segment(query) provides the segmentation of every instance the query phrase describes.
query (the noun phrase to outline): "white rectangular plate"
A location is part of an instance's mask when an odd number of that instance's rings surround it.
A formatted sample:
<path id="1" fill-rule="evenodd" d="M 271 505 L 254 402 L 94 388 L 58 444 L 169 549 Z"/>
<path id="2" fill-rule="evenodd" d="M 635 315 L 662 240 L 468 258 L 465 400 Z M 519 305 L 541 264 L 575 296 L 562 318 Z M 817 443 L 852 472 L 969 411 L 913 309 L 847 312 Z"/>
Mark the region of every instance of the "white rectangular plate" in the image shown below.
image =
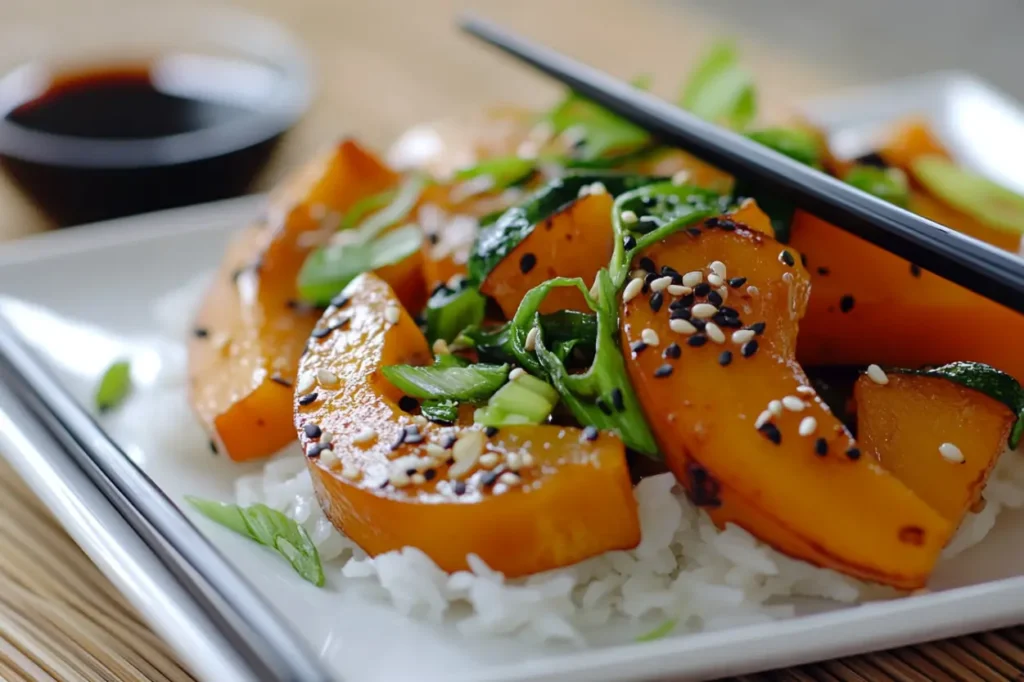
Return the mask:
<path id="1" fill-rule="evenodd" d="M 244 539 L 205 522 L 199 524 L 339 677 L 348 680 L 425 680 L 478 679 L 623 680 L 671 676 L 675 679 L 699 679 L 783 666 L 1008 625 L 1024 619 L 1024 514 L 1004 512 L 995 531 L 981 544 L 941 568 L 934 577 L 931 594 L 810 615 L 787 621 L 637 644 L 631 641 L 585 650 L 530 645 L 514 639 L 466 640 L 449 627 L 438 627 L 402 617 L 364 585 L 329 573 L 327 587 L 321 591 L 299 580 L 283 561 Z M 160 369 L 151 350 L 156 322 L 152 304 L 161 296 L 218 264 L 228 234 L 258 214 L 263 201 L 252 198 L 156 214 L 45 235 L 0 247 L 0 308 L 52 363 L 73 394 L 86 399 L 101 371 L 118 356 L 129 355 L 142 381 L 160 381 Z M 161 609 L 179 593 L 168 578 L 143 574 L 144 563 L 111 556 L 110 546 L 141 553 L 126 527 L 102 522 L 106 515 L 88 481 L 71 476 L 63 484 L 75 504 L 62 504 L 45 490 L 53 475 L 39 455 L 7 435 L 0 439 L 0 453 L 11 459 L 85 549 L 182 654 L 210 679 L 228 679 L 215 673 L 231 661 L 195 647 L 195 637 L 184 628 L 161 620 Z M 120 444 L 175 502 L 187 494 L 224 500 L 233 498 L 232 480 L 241 472 L 255 470 L 211 456 L 199 430 L 180 432 L 180 453 L 155 452 L 145 433 L 163 429 L 178 430 L 187 410 L 179 404 Z M 807 116 L 825 125 L 833 136 L 864 128 L 858 121 L 876 123 L 882 116 L 864 110 L 857 121 L 842 117 L 832 98 L 804 108 Z M 874 102 L 889 102 L 875 91 Z"/>

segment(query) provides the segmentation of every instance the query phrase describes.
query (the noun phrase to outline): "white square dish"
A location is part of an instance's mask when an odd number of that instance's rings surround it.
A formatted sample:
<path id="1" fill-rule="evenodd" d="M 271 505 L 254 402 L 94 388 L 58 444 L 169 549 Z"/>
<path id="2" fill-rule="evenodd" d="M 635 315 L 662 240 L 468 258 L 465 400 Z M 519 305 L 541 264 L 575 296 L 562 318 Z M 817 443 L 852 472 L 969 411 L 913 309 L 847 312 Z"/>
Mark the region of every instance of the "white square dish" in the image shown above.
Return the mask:
<path id="1" fill-rule="evenodd" d="M 1024 619 L 1024 512 L 1005 512 L 985 542 L 942 566 L 933 578 L 930 594 L 806 615 L 789 620 L 636 644 L 627 637 L 594 648 L 542 647 L 514 639 L 465 639 L 453 629 L 403 617 L 367 589 L 331 573 L 324 591 L 298 580 L 285 563 L 246 540 L 205 522 L 196 522 L 303 639 L 328 670 L 345 680 L 453 679 L 550 680 L 698 679 L 755 671 L 1004 626 Z M 130 356 L 142 386 L 164 380 L 160 364 L 154 358 L 154 300 L 217 266 L 227 236 L 259 213 L 263 200 L 252 198 L 161 213 L 51 234 L 0 247 L 0 309 L 55 367 L 71 392 L 84 400 L 104 368 L 117 357 Z M 76 504 L 61 504 L 47 488 L 54 479 L 59 453 L 34 452 L 9 429 L 3 429 L 0 448 L 51 507 L 80 544 L 195 668 L 208 679 L 227 679 L 231 652 L 197 648 L 195 633 L 189 631 L 187 605 L 169 625 L 163 614 L 182 598 L 170 576 L 142 575 L 146 550 L 132 543 L 131 532 L 111 521 L 87 482 L 70 477 L 62 483 Z M 976 154 L 992 146 L 981 139 L 992 131 L 989 121 L 1009 119 L 1003 135 L 1024 129 L 1024 115 L 1007 102 L 973 79 L 954 73 L 811 101 L 801 108 L 805 116 L 824 127 L 836 142 L 859 150 L 882 122 L 904 114 L 937 111 L 943 121 L 960 121 L 955 94 L 974 98 L 965 111 L 979 111 L 980 122 L 937 126 L 954 148 Z M 199 429 L 180 432 L 181 452 L 155 452 L 141 429 L 119 443 L 176 503 L 186 494 L 224 500 L 233 499 L 232 479 L 240 472 L 255 469 L 210 457 Z M 1024 188 L 1024 168 L 1011 168 L 1000 155 L 980 159 L 965 155 L 966 162 L 1012 186 Z M 147 429 L 176 428 L 185 405 L 168 405 L 167 423 L 148 424 Z M 14 406 L 0 399 L 0 419 L 13 420 Z M 112 546 L 136 553 L 137 561 L 111 555 Z"/>

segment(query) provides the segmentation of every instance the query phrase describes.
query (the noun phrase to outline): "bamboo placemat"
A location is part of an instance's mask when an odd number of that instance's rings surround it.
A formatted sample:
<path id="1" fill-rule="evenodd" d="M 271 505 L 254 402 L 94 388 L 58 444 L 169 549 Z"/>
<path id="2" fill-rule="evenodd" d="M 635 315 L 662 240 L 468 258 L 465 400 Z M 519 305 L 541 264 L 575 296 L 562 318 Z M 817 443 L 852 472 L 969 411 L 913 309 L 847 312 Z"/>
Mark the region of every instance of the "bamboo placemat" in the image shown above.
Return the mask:
<path id="1" fill-rule="evenodd" d="M 292 28 L 309 46 L 319 75 L 320 95 L 309 115 L 288 138 L 260 184 L 264 189 L 323 144 L 351 132 L 379 148 L 412 123 L 470 111 L 500 100 L 545 107 L 557 90 L 539 79 L 455 36 L 450 24 L 456 11 L 470 4 L 571 53 L 625 77 L 651 72 L 661 95 L 671 96 L 682 71 L 712 36 L 729 34 L 730 28 L 691 8 L 683 17 L 673 2 L 523 0 L 516 3 L 465 0 L 344 2 L 337 0 L 235 0 L 235 4 L 275 18 Z M 0 679 L 4 681 L 39 680 L 191 680 L 190 675 L 65 533 L 5 462 L 0 461 Z M 891 680 L 902 682 L 1024 680 L 1024 627 L 745 677 L 739 679 L 844 682 Z M 769 118 L 780 117 L 788 101 L 859 80 L 855 73 L 821 72 L 781 46 L 743 40 L 743 50 L 764 94 L 760 106 Z M 0 178 L 0 241 L 46 229 L 45 221 L 4 178 Z M 48 15 L 86 4 L 86 0 L 8 0 L 0 4 L 0 21 L 32 19 L 44 24 Z M 89 0 L 90 11 L 116 17 L 118 5 L 146 0 Z"/>

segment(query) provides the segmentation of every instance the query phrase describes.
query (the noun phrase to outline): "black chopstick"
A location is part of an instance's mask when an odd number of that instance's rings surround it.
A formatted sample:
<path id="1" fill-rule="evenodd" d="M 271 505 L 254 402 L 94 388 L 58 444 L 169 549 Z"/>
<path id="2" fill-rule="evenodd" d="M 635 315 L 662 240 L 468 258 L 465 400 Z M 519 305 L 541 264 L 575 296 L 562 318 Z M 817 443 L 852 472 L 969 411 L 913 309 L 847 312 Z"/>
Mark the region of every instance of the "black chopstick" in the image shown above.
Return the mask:
<path id="1" fill-rule="evenodd" d="M 28 408 L 42 426 L 86 474 L 192 598 L 196 604 L 227 639 L 255 681 L 326 682 L 332 679 L 286 624 L 246 580 L 224 558 L 144 472 L 140 470 L 33 355 L 11 324 L 0 314 L 0 379 Z"/>
<path id="2" fill-rule="evenodd" d="M 1017 311 L 1024 312 L 1024 262 L 1016 256 L 876 198 L 735 133 L 702 120 L 661 99 L 640 90 L 601 71 L 513 33 L 489 21 L 469 15 L 460 20 L 461 29 L 566 84 L 575 91 L 650 132 L 657 139 L 687 151 L 737 177 L 752 181 L 791 200 L 795 205 L 917 265 Z"/>

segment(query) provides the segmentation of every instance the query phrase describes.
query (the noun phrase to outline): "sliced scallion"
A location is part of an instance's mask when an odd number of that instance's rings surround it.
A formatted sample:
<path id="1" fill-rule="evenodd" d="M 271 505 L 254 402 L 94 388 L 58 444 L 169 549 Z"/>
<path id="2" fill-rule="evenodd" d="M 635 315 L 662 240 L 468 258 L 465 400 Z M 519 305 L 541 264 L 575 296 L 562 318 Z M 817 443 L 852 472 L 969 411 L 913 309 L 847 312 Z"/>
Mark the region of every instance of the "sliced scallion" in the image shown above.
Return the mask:
<path id="1" fill-rule="evenodd" d="M 432 295 L 427 304 L 426 313 L 428 339 L 432 342 L 438 339 L 452 341 L 462 331 L 468 327 L 479 324 L 483 319 L 487 300 L 475 287 L 468 286 L 455 292 L 447 288 L 441 288 Z"/>
<path id="2" fill-rule="evenodd" d="M 739 65 L 738 53 L 732 43 L 722 42 L 713 46 L 691 74 L 680 98 L 680 106 L 706 120 L 738 130 L 744 129 L 756 116 L 756 93 L 753 76 Z"/>
<path id="3" fill-rule="evenodd" d="M 445 399 L 473 402 L 478 402 L 487 399 L 505 383 L 509 369 L 508 365 L 475 364 L 464 367 L 395 365 L 382 367 L 382 372 L 389 381 L 407 395 L 415 398 L 436 400 Z"/>
<path id="4" fill-rule="evenodd" d="M 850 169 L 843 178 L 845 182 L 863 191 L 889 202 L 902 207 L 906 207 L 909 200 L 909 188 L 906 176 L 901 169 L 893 168 L 880 168 L 875 166 L 857 165 Z"/>

